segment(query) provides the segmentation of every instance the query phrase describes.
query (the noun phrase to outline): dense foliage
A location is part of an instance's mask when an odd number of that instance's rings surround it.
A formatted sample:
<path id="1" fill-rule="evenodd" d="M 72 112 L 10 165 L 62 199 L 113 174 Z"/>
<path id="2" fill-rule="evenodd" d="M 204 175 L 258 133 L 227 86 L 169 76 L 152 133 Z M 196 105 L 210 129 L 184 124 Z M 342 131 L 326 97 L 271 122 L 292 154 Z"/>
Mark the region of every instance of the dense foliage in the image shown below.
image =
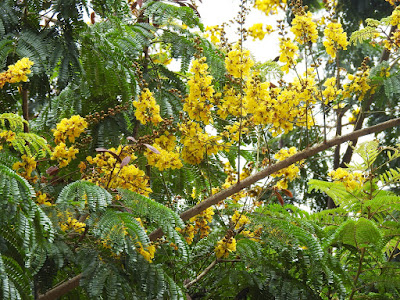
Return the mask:
<path id="1" fill-rule="evenodd" d="M 398 104 L 399 84 L 400 10 L 393 1 L 384 2 L 374 19 L 364 19 L 367 8 L 356 17 L 364 23 L 348 21 L 352 12 L 343 1 L 310 1 L 317 15 L 299 1 L 242 0 L 232 25 L 237 29 L 235 42 L 226 36 L 228 24 L 204 27 L 195 4 L 190 1 L 88 1 L 4 0 L 0 5 L 0 119 L 0 299 L 226 299 L 398 299 L 400 295 L 400 238 L 398 185 L 400 181 L 398 128 L 400 124 Z M 252 39 L 272 43 L 277 32 L 280 52 L 274 61 L 256 62 L 248 49 Z M 247 17 L 254 9 L 266 14 L 286 14 L 286 21 L 278 21 L 274 26 L 262 23 L 251 24 Z M 358 137 L 375 132 L 375 139 L 357 145 Z"/>

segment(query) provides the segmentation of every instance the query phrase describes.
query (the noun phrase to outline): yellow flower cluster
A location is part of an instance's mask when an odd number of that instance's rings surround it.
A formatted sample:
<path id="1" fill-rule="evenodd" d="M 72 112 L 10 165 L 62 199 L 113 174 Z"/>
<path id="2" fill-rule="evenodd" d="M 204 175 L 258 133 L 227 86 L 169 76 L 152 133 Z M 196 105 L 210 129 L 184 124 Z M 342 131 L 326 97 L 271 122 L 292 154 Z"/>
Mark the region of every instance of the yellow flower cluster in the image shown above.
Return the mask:
<path id="1" fill-rule="evenodd" d="M 288 187 L 288 182 L 293 180 L 299 176 L 299 174 L 300 170 L 299 165 L 303 162 L 301 161 L 291 165 L 290 166 L 272 174 L 271 176 L 275 178 L 278 177 L 284 177 L 279 181 L 277 182 L 276 187 L 280 189 L 287 189 Z M 296 147 L 292 147 L 288 149 L 282 149 L 277 153 L 273 157 L 279 161 L 281 161 L 297 153 Z"/>
<path id="2" fill-rule="evenodd" d="M 249 131 L 249 123 L 247 120 L 243 120 L 241 124 L 238 120 L 231 125 L 225 125 L 224 130 L 221 134 L 221 136 L 223 136 L 228 140 L 225 144 L 226 147 L 232 146 L 234 143 L 239 141 L 240 130 L 242 135 L 242 136 L 248 133 Z"/>
<path id="3" fill-rule="evenodd" d="M 371 86 L 369 84 L 370 80 L 368 79 L 370 70 L 367 66 L 365 68 L 358 69 L 360 70 L 355 74 L 357 75 L 348 74 L 348 78 L 351 82 L 343 85 L 343 97 L 346 98 L 351 97 L 353 94 L 357 96 L 359 101 L 362 101 L 369 90 L 371 90 Z"/>
<path id="4" fill-rule="evenodd" d="M 340 88 L 338 91 L 336 84 L 336 79 L 335 77 L 331 77 L 327 79 L 323 85 L 326 87 L 322 93 L 324 98 L 324 103 L 327 104 L 337 99 L 338 96 L 341 95 L 342 91 Z"/>
<path id="5" fill-rule="evenodd" d="M 51 160 L 57 160 L 59 163 L 59 167 L 62 168 L 68 165 L 71 161 L 71 160 L 76 158 L 76 154 L 80 151 L 72 146 L 68 148 L 64 142 L 60 142 L 54 149 L 52 153 Z"/>
<path id="6" fill-rule="evenodd" d="M 259 10 L 265 13 L 266 15 L 273 14 L 277 13 L 279 7 L 280 8 L 284 8 L 286 5 L 287 0 L 256 0 L 254 4 L 254 7 Z"/>
<path id="7" fill-rule="evenodd" d="M 61 142 L 65 143 L 67 138 L 71 143 L 75 143 L 75 138 L 79 137 L 82 132 L 88 127 L 88 123 L 85 120 L 85 119 L 78 115 L 75 115 L 68 119 L 66 118 L 62 119 L 60 123 L 58 123 L 56 129 L 53 134 L 55 138 L 55 143 L 58 144 Z"/>
<path id="8" fill-rule="evenodd" d="M 215 251 L 217 258 L 224 258 L 228 257 L 231 252 L 235 252 L 236 250 L 236 239 L 232 237 L 223 237 L 225 238 L 217 242 L 217 246 L 216 246 L 214 251 Z"/>
<path id="9" fill-rule="evenodd" d="M 205 63 L 206 59 L 204 56 L 203 58 L 194 60 L 190 71 L 193 73 L 188 82 L 189 88 L 189 94 L 185 101 L 183 106 L 183 110 L 187 112 L 192 120 L 201 121 L 206 125 L 210 123 L 211 119 L 211 111 L 213 100 L 214 89 L 212 84 L 212 76 L 209 75 L 207 70 L 209 66 Z"/>
<path id="10" fill-rule="evenodd" d="M 150 263 L 152 263 L 152 261 L 154 258 L 155 253 L 156 249 L 155 245 L 151 245 L 151 244 L 146 247 L 146 250 L 140 242 L 139 242 L 137 243 L 139 247 L 137 249 L 138 253 L 139 253 Z"/>
<path id="11" fill-rule="evenodd" d="M 152 123 L 156 125 L 162 121 L 160 114 L 160 106 L 156 102 L 155 98 L 153 96 L 152 92 L 147 88 L 145 88 L 140 95 L 138 101 L 133 101 L 133 105 L 136 109 L 135 114 L 136 119 L 140 121 L 143 125 L 147 123 Z"/>
<path id="12" fill-rule="evenodd" d="M 297 45 L 292 42 L 289 38 L 280 38 L 280 45 L 279 43 L 280 49 L 280 54 L 279 61 L 283 63 L 285 63 L 285 65 L 281 67 L 282 71 L 288 73 L 290 68 L 296 65 L 296 57 L 299 49 Z"/>
<path id="13" fill-rule="evenodd" d="M 295 36 L 295 40 L 299 43 L 302 44 L 306 44 L 310 42 L 314 43 L 317 41 L 318 35 L 317 27 L 316 23 L 312 21 L 312 16 L 311 12 L 307 12 L 306 14 L 302 15 L 296 15 L 292 22 L 292 25 L 291 30 Z"/>
<path id="14" fill-rule="evenodd" d="M 16 135 L 13 131 L 5 130 L 1 130 L 0 133 L 0 139 L 4 139 L 5 141 L 10 143 L 14 140 L 15 140 Z"/>
<path id="15" fill-rule="evenodd" d="M 212 43 L 215 44 L 219 43 L 220 42 L 220 38 L 219 38 L 221 35 L 221 29 L 219 25 L 216 25 L 212 26 L 207 26 L 205 30 L 208 32 L 210 32 L 210 34 L 207 34 L 206 37 L 210 37 Z"/>
<path id="16" fill-rule="evenodd" d="M 255 125 L 266 124 L 271 124 L 273 116 L 271 113 L 276 103 L 276 99 L 271 99 L 269 92 L 270 83 L 266 82 L 261 83 L 254 77 L 250 77 L 247 81 L 245 91 L 244 89 L 245 94 L 244 101 L 245 106 L 248 113 L 253 114 L 252 119 Z"/>
<path id="17" fill-rule="evenodd" d="M 39 192 L 36 193 L 36 203 L 40 205 L 51 206 L 53 205 L 51 204 L 53 203 L 49 202 L 48 195 L 45 193 L 43 193 L 39 191 Z"/>
<path id="18" fill-rule="evenodd" d="M 263 40 L 265 36 L 266 32 L 263 29 L 263 24 L 261 23 L 257 23 L 248 28 L 248 32 L 251 37 L 253 37 L 254 42 L 256 39 Z"/>
<path id="19" fill-rule="evenodd" d="M 232 218 L 232 222 L 234 226 L 235 224 L 235 230 L 237 230 L 250 223 L 250 221 L 248 217 L 236 210 L 233 215 Z"/>
<path id="20" fill-rule="evenodd" d="M 61 222 L 60 225 L 61 230 L 65 232 L 71 230 L 77 233 L 83 233 L 85 230 L 86 224 L 82 222 L 80 222 L 76 219 L 69 216 L 65 222 Z"/>
<path id="21" fill-rule="evenodd" d="M 329 23 L 325 29 L 324 32 L 326 39 L 323 43 L 325 47 L 327 52 L 333 59 L 336 57 L 336 53 L 339 48 L 346 50 L 347 48 L 348 43 L 347 38 L 347 33 L 343 31 L 342 25 L 339 23 Z"/>
<path id="22" fill-rule="evenodd" d="M 214 213 L 214 207 L 210 207 L 203 211 L 199 214 L 189 219 L 190 222 L 195 222 L 195 232 L 200 232 L 200 238 L 203 238 L 209 235 L 211 228 L 207 225 L 212 222 L 213 217 Z"/>
<path id="23" fill-rule="evenodd" d="M 195 229 L 193 225 L 191 224 L 187 224 L 184 229 L 177 228 L 177 231 L 181 233 L 185 238 L 186 241 L 189 245 L 192 244 L 194 237 L 195 233 Z"/>
<path id="24" fill-rule="evenodd" d="M 23 177 L 28 180 L 34 180 L 36 179 L 36 175 L 34 179 L 31 176 L 32 172 L 36 169 L 36 165 L 37 165 L 35 160 L 34 157 L 31 157 L 24 154 L 24 155 L 21 156 L 22 162 L 18 162 L 14 163 L 12 168 L 17 171 L 17 173 Z"/>
<path id="25" fill-rule="evenodd" d="M 398 26 L 400 23 L 400 9 L 398 6 L 392 13 L 392 15 L 390 17 L 390 24 L 393 26 Z"/>
<path id="26" fill-rule="evenodd" d="M 93 159 L 90 155 L 86 159 L 90 164 L 94 165 L 94 170 L 88 178 L 87 176 L 87 180 L 103 187 L 114 188 L 124 188 L 146 196 L 148 196 L 152 191 L 149 185 L 148 177 L 146 176 L 144 172 L 134 165 L 130 164 L 121 167 L 121 164 L 116 157 L 108 152 L 103 152 L 102 154 L 98 154 Z M 122 149 L 120 145 L 118 149 L 110 148 L 109 151 L 114 152 L 122 159 L 128 155 L 130 155 L 132 161 L 136 159 L 136 156 L 124 152 L 121 156 Z"/>
<path id="27" fill-rule="evenodd" d="M 242 78 L 247 77 L 250 73 L 250 69 L 254 64 L 253 60 L 250 57 L 250 50 L 241 50 L 239 45 L 236 45 L 234 49 L 229 52 L 228 53 L 225 59 L 226 68 L 228 73 L 233 76 L 237 78 Z"/>
<path id="28" fill-rule="evenodd" d="M 165 131 L 161 136 L 155 139 L 155 143 L 161 147 L 163 149 L 170 151 L 174 150 L 176 145 L 176 137 L 172 134 L 171 134 L 167 131 Z"/>
<path id="29" fill-rule="evenodd" d="M 161 171 L 163 171 L 166 169 L 178 169 L 182 168 L 183 165 L 179 157 L 179 153 L 170 151 L 163 149 L 159 146 L 157 144 L 153 144 L 153 148 L 154 147 L 161 153 L 155 153 L 152 151 L 148 149 L 145 153 L 145 155 L 147 159 L 149 165 L 154 166 Z"/>
<path id="30" fill-rule="evenodd" d="M 222 100 L 221 98 L 220 104 L 216 107 L 218 107 L 218 114 L 222 119 L 226 119 L 228 116 L 228 114 L 239 117 L 240 116 L 246 116 L 246 111 L 243 106 L 243 100 L 238 93 L 234 88 L 226 88 L 225 86 L 224 91 L 224 95 Z"/>
<path id="31" fill-rule="evenodd" d="M 201 128 L 199 124 L 193 121 L 188 121 L 179 125 L 179 129 L 182 134 L 181 142 L 184 146 L 181 154 L 184 161 L 190 164 L 199 164 L 203 159 L 205 154 L 210 155 L 214 154 L 221 150 L 222 150 L 222 146 L 219 142 L 221 138 L 217 136 L 211 136 Z"/>
<path id="32" fill-rule="evenodd" d="M 352 115 L 349 118 L 349 123 L 355 123 L 357 120 L 358 116 L 360 112 L 360 108 L 359 107 L 357 108 L 356 109 L 352 111 Z"/>
<path id="33" fill-rule="evenodd" d="M 346 188 L 346 190 L 351 191 L 353 190 L 361 187 L 365 180 L 363 174 L 359 172 L 355 172 L 351 173 L 346 170 L 342 168 L 339 168 L 335 170 L 328 173 L 329 176 L 336 182 L 344 184 Z"/>
<path id="34" fill-rule="evenodd" d="M 35 64 L 26 57 L 25 57 L 21 59 L 14 65 L 12 65 L 8 66 L 8 70 L 4 72 L 0 73 L 0 88 L 3 88 L 4 84 L 7 83 L 13 83 L 22 82 L 20 81 L 26 82 L 28 79 L 27 75 L 31 73 L 30 69 L 33 64 Z"/>

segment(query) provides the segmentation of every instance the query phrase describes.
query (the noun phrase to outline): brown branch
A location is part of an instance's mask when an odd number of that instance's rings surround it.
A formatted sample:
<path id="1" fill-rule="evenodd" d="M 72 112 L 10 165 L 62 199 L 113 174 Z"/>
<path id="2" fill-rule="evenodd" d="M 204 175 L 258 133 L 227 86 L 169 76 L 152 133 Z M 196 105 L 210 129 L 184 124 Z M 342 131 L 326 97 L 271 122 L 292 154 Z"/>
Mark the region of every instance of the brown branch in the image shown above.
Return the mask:
<path id="1" fill-rule="evenodd" d="M 82 274 L 80 274 L 63 283 L 55 287 L 49 291 L 44 294 L 40 295 L 39 294 L 38 300 L 53 300 L 58 298 L 62 296 L 79 286 L 79 283 L 82 276 Z"/>
<path id="2" fill-rule="evenodd" d="M 195 279 L 184 285 L 185 288 L 188 288 L 200 280 L 216 265 L 218 261 L 216 258 L 211 264 L 198 275 Z"/>
<path id="3" fill-rule="evenodd" d="M 371 127 L 356 131 L 346 135 L 340 136 L 302 151 L 286 159 L 268 167 L 257 173 L 244 179 L 237 184 L 216 194 L 215 194 L 198 204 L 182 213 L 180 216 L 184 221 L 187 220 L 203 211 L 209 207 L 216 204 L 230 196 L 266 177 L 301 160 L 306 159 L 320 152 L 328 149 L 332 147 L 357 138 L 373 133 L 379 132 L 392 127 L 400 125 L 400 118 L 396 118 Z M 47 295 L 57 295 L 54 297 L 60 297 L 78 286 L 81 274 L 52 289 L 45 294 L 40 296 L 38 300 L 48 300 L 56 298 L 47 297 Z M 164 234 L 161 229 L 157 229 L 149 235 L 150 240 L 153 241 L 163 236 Z"/>
<path id="4" fill-rule="evenodd" d="M 217 204 L 221 201 L 232 195 L 264 178 L 297 162 L 310 157 L 318 153 L 345 142 L 373 133 L 379 132 L 392 127 L 400 125 L 400 118 L 396 118 L 371 127 L 360 130 L 341 136 L 339 136 L 310 148 L 304 150 L 286 159 L 268 167 L 257 173 L 244 179 L 239 183 L 217 193 L 191 208 L 185 211 L 180 215 L 183 221 L 187 220 L 203 211 L 209 207 Z M 157 229 L 149 235 L 150 240 L 154 240 L 161 237 L 163 234 L 161 230 Z"/>
<path id="5" fill-rule="evenodd" d="M 21 86 L 20 92 L 22 99 L 22 104 L 23 116 L 24 120 L 29 121 L 29 105 L 28 90 L 24 88 Z M 28 123 L 24 123 L 24 132 L 29 132 Z"/>

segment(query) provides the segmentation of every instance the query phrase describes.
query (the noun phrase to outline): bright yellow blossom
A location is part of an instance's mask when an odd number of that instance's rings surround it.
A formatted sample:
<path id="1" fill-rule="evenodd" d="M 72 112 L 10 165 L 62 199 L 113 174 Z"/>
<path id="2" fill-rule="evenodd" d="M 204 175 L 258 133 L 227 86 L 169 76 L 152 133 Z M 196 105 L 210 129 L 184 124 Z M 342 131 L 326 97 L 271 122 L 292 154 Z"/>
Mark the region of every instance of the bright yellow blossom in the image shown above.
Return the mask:
<path id="1" fill-rule="evenodd" d="M 52 153 L 51 159 L 53 160 L 57 160 L 59 163 L 59 167 L 62 168 L 68 165 L 71 161 L 71 160 L 76 158 L 76 154 L 80 151 L 72 146 L 69 149 L 64 142 L 60 142 L 54 149 Z"/>
<path id="2" fill-rule="evenodd" d="M 307 12 L 306 14 L 302 15 L 296 15 L 292 22 L 292 25 L 291 30 L 295 36 L 295 40 L 299 43 L 302 44 L 306 44 L 309 42 L 315 43 L 317 41 L 318 35 L 317 27 L 316 23 L 312 21 L 312 16 L 311 12 Z"/>
<path id="3" fill-rule="evenodd" d="M 271 174 L 272 177 L 283 177 L 276 185 L 277 188 L 282 189 L 287 189 L 288 187 L 288 182 L 293 180 L 299 176 L 300 169 L 299 167 L 302 162 L 303 161 L 300 161 L 285 168 L 275 173 Z M 273 157 L 279 161 L 281 161 L 297 153 L 297 149 L 294 147 L 292 147 L 288 149 L 282 149 L 277 153 Z"/>
<path id="4" fill-rule="evenodd" d="M 136 108 L 135 115 L 136 119 L 144 125 L 148 123 L 152 123 L 156 125 L 160 123 L 162 119 L 160 115 L 160 106 L 156 102 L 151 91 L 147 88 L 145 88 L 140 95 L 138 100 L 133 102 L 133 106 Z"/>
<path id="5" fill-rule="evenodd" d="M 260 39 L 258 40 L 263 40 L 266 33 L 263 29 L 263 24 L 261 23 L 257 23 L 248 28 L 248 32 L 251 37 L 253 37 L 253 40 Z"/>
<path id="6" fill-rule="evenodd" d="M 228 53 L 225 59 L 226 68 L 228 73 L 233 76 L 237 78 L 242 78 L 247 77 L 250 73 L 250 69 L 254 64 L 253 60 L 250 57 L 250 50 L 241 50 L 239 46 L 240 45 L 236 45 L 234 49 Z"/>
<path id="7" fill-rule="evenodd" d="M 267 15 L 272 14 L 274 14 L 278 12 L 278 8 L 280 8 L 284 9 L 286 5 L 287 1 L 288 0 L 256 0 L 254 4 L 254 7 L 259 10 L 263 12 Z"/>
<path id="8" fill-rule="evenodd" d="M 235 252 L 236 250 L 236 239 L 232 237 L 224 237 L 224 239 L 217 242 L 217 246 L 216 246 L 214 251 L 215 251 L 217 258 L 224 258 L 228 257 L 231 252 Z"/>
<path id="9" fill-rule="evenodd" d="M 336 182 L 341 183 L 347 188 L 345 189 L 350 191 L 361 187 L 365 180 L 364 175 L 360 172 L 350 172 L 343 168 L 339 168 L 335 170 L 328 173 L 328 175 Z"/>
<path id="10" fill-rule="evenodd" d="M 189 88 L 189 93 L 187 97 L 183 106 L 183 110 L 187 112 L 192 120 L 201 121 L 207 126 L 211 121 L 211 111 L 213 99 L 214 89 L 212 83 L 212 77 L 207 73 L 208 65 L 205 63 L 206 59 L 204 56 L 203 58 L 193 61 L 191 70 L 190 70 L 193 74 L 190 78 L 188 82 Z"/>
<path id="11" fill-rule="evenodd" d="M 0 88 L 3 88 L 4 84 L 8 82 L 9 83 L 26 82 L 28 79 L 27 75 L 31 73 L 30 69 L 33 64 L 35 64 L 26 57 L 25 57 L 21 59 L 14 65 L 12 65 L 8 66 L 8 70 L 4 72 L 0 73 Z"/>
<path id="12" fill-rule="evenodd" d="M 279 61 L 286 64 L 281 68 L 284 72 L 288 73 L 290 68 L 296 65 L 296 56 L 298 56 L 298 51 L 299 49 L 297 45 L 293 43 L 290 39 L 286 38 L 280 38 L 280 54 Z"/>
<path id="13" fill-rule="evenodd" d="M 31 174 L 36 168 L 36 162 L 34 158 L 35 157 L 31 157 L 24 154 L 24 155 L 21 156 L 22 162 L 17 162 L 13 164 L 13 169 L 17 171 L 18 174 L 29 180 L 33 178 L 31 178 Z"/>
<path id="14" fill-rule="evenodd" d="M 250 221 L 248 217 L 236 210 L 234 213 L 234 215 L 232 217 L 232 222 L 235 226 L 235 230 L 237 230 L 246 225 L 250 223 Z"/>
<path id="15" fill-rule="evenodd" d="M 333 59 L 336 57 L 336 53 L 339 48 L 346 50 L 347 48 L 348 43 L 347 38 L 347 33 L 343 31 L 342 25 L 339 23 L 329 23 L 325 29 L 324 32 L 326 39 L 323 43 L 325 47 L 327 52 Z"/>
<path id="16" fill-rule="evenodd" d="M 78 115 L 75 115 L 70 118 L 69 119 L 65 118 L 61 120 L 61 122 L 57 124 L 56 130 L 54 130 L 53 134 L 55 138 L 55 142 L 56 144 L 60 144 L 61 142 L 65 143 L 67 138 L 71 143 L 75 143 L 75 138 L 79 137 L 82 132 L 87 128 L 88 124 L 85 120 L 85 119 Z"/>

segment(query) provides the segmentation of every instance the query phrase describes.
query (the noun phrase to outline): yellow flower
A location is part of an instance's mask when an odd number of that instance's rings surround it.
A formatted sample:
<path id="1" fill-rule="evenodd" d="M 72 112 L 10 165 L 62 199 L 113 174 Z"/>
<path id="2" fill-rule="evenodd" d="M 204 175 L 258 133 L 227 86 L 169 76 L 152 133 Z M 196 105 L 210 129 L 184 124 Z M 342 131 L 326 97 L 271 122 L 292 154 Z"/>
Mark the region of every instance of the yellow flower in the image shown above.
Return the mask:
<path id="1" fill-rule="evenodd" d="M 254 7 L 259 10 L 265 13 L 266 15 L 273 14 L 277 13 L 278 9 L 279 8 L 280 8 L 284 9 L 286 5 L 287 0 L 256 0 L 254 4 Z"/>
<path id="2" fill-rule="evenodd" d="M 294 66 L 296 63 L 296 56 L 298 56 L 297 52 L 299 50 L 298 46 L 293 43 L 290 39 L 286 38 L 280 38 L 280 54 L 279 61 L 286 64 L 282 67 L 282 71 L 288 73 L 290 68 Z"/>
<path id="3" fill-rule="evenodd" d="M 270 175 L 273 177 L 283 177 L 276 185 L 277 188 L 282 189 L 287 189 L 288 187 L 288 181 L 292 181 L 293 180 L 299 176 L 300 169 L 299 167 L 302 162 L 303 161 L 301 161 L 291 165 L 290 166 L 272 174 Z M 282 149 L 277 153 L 273 157 L 279 161 L 281 161 L 297 153 L 297 149 L 294 147 L 292 147 L 288 149 Z"/>
<path id="4" fill-rule="evenodd" d="M 392 13 L 392 15 L 390 17 L 390 23 L 392 26 L 396 26 L 400 24 L 400 9 L 398 6 Z"/>
<path id="5" fill-rule="evenodd" d="M 33 64 L 35 64 L 26 57 L 25 57 L 21 59 L 14 65 L 12 65 L 8 66 L 8 70 L 4 72 L 0 73 L 0 88 L 2 88 L 3 87 L 5 83 L 13 83 L 22 82 L 20 81 L 26 82 L 28 79 L 27 75 L 31 73 L 30 69 Z"/>
<path id="6" fill-rule="evenodd" d="M 155 253 L 156 249 L 157 248 L 153 245 L 148 245 L 145 250 L 140 242 L 137 243 L 139 247 L 137 250 L 139 254 L 140 253 L 149 263 L 152 263 L 152 261 L 154 258 Z"/>
<path id="7" fill-rule="evenodd" d="M 22 162 L 17 162 L 13 164 L 13 169 L 17 171 L 18 174 L 29 180 L 33 178 L 31 178 L 31 174 L 36 168 L 36 162 L 34 158 L 35 157 L 30 157 L 26 155 L 22 155 L 21 160 L 22 158 Z M 21 170 L 22 168 L 22 172 Z"/>
<path id="8" fill-rule="evenodd" d="M 228 73 L 233 76 L 237 78 L 242 78 L 247 77 L 250 73 L 250 69 L 254 64 L 253 60 L 250 57 L 250 50 L 241 50 L 239 45 L 236 45 L 234 49 L 228 53 L 225 59 L 226 68 Z"/>
<path id="9" fill-rule="evenodd" d="M 325 29 L 324 32 L 326 39 L 323 43 L 326 48 L 327 53 L 334 59 L 336 57 L 336 53 L 339 48 L 346 50 L 347 48 L 348 43 L 347 38 L 347 33 L 343 31 L 342 25 L 339 23 L 329 23 Z"/>
<path id="10" fill-rule="evenodd" d="M 59 163 L 59 167 L 62 168 L 68 165 L 71 161 L 71 160 L 76 158 L 76 154 L 80 151 L 72 146 L 69 148 L 65 146 L 67 145 L 63 142 L 60 142 L 54 149 L 52 153 L 51 160 L 57 160 Z"/>
<path id="11" fill-rule="evenodd" d="M 189 92 L 188 96 L 185 100 L 183 107 L 183 110 L 187 112 L 192 120 L 201 121 L 207 126 L 211 121 L 211 113 L 214 91 L 213 85 L 211 84 L 213 79 L 209 74 L 207 70 L 208 66 L 205 62 L 207 58 L 204 57 L 197 60 L 197 59 L 193 61 L 191 70 L 190 70 L 193 74 L 189 79 L 188 83 L 189 87 Z"/>
<path id="12" fill-rule="evenodd" d="M 214 250 L 216 254 L 217 258 L 224 258 L 228 257 L 231 252 L 235 252 L 236 250 L 236 239 L 232 237 L 224 237 L 224 239 L 217 242 L 217 245 Z"/>
<path id="13" fill-rule="evenodd" d="M 252 39 L 254 40 L 258 39 L 261 40 L 263 39 L 266 33 L 263 29 L 263 25 L 262 23 L 258 23 L 256 24 L 255 24 L 249 28 L 248 29 L 249 35 L 254 38 Z"/>
<path id="14" fill-rule="evenodd" d="M 14 132 L 12 131 L 5 130 L 1 130 L 0 133 L 0 138 L 4 139 L 8 142 L 11 142 L 15 140 L 15 136 L 16 136 Z"/>
<path id="15" fill-rule="evenodd" d="M 317 27 L 316 23 L 312 21 L 312 16 L 311 12 L 307 12 L 307 14 L 301 15 L 296 15 L 292 22 L 292 25 L 291 30 L 295 36 L 295 39 L 298 43 L 303 44 L 310 42 L 314 43 L 317 41 L 318 35 Z"/>
<path id="16" fill-rule="evenodd" d="M 339 168 L 335 170 L 328 173 L 328 174 L 335 182 L 342 183 L 346 188 L 346 190 L 351 191 L 353 190 L 361 187 L 365 180 L 365 179 L 362 173 L 358 172 L 353 172 L 351 173 L 345 169 L 341 168 Z"/>
<path id="17" fill-rule="evenodd" d="M 235 230 L 237 230 L 246 225 L 247 224 L 251 223 L 250 222 L 249 218 L 242 213 L 235 211 L 233 216 L 232 217 L 232 222 L 235 226 Z"/>
<path id="18" fill-rule="evenodd" d="M 62 119 L 60 123 L 58 123 L 56 129 L 53 134 L 55 138 L 55 143 L 58 144 L 62 142 L 65 143 L 67 138 L 71 143 L 75 143 L 75 138 L 79 137 L 82 132 L 88 127 L 88 123 L 85 120 L 85 119 L 78 115 L 73 115 L 72 117 L 68 119 L 66 118 Z"/>
<path id="19" fill-rule="evenodd" d="M 133 102 L 133 106 L 136 108 L 135 115 L 136 119 L 141 122 L 144 126 L 146 123 L 152 123 L 156 125 L 160 123 L 163 120 L 160 115 L 160 106 L 156 102 L 155 98 L 153 96 L 152 92 L 147 88 L 145 88 L 140 95 L 138 100 Z"/>

